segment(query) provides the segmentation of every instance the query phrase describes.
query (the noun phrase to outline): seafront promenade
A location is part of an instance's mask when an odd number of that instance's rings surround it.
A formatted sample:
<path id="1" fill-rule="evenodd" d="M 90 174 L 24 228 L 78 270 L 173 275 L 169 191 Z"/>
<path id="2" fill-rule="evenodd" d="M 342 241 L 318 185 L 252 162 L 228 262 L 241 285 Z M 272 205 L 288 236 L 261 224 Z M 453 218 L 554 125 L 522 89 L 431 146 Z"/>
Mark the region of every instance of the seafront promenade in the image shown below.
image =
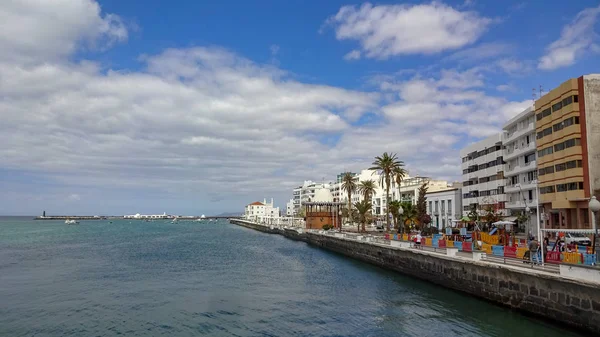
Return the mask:
<path id="1" fill-rule="evenodd" d="M 231 219 L 231 223 L 267 233 L 278 234 L 372 264 L 418 278 L 517 310 L 524 313 L 541 317 L 553 322 L 596 333 L 600 328 L 600 269 L 583 265 L 562 264 L 553 266 L 538 266 L 534 267 L 488 256 L 484 251 L 461 252 L 457 247 L 435 248 L 415 248 L 411 242 L 399 240 L 390 240 L 380 236 L 330 231 L 308 230 L 301 228 L 258 224 L 250 221 Z"/>

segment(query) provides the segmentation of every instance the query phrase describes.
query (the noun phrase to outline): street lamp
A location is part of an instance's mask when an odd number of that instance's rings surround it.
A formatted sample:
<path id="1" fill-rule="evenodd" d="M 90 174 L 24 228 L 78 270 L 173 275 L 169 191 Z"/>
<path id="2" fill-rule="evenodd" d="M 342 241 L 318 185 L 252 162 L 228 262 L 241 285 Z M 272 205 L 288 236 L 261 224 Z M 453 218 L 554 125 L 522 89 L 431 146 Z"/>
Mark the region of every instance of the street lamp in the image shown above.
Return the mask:
<path id="1" fill-rule="evenodd" d="M 592 251 L 593 255 L 595 253 L 596 239 L 597 233 L 596 218 L 596 214 L 600 209 L 600 202 L 596 199 L 595 195 L 590 198 L 589 204 L 589 208 L 592 213 L 592 217 L 593 239 L 593 246 Z"/>

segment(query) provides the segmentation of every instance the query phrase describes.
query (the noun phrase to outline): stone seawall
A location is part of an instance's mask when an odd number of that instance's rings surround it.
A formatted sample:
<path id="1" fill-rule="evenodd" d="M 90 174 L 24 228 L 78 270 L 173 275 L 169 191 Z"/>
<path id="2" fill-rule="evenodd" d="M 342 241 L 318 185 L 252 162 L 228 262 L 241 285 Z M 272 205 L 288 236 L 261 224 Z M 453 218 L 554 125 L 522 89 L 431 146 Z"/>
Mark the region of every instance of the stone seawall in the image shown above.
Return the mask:
<path id="1" fill-rule="evenodd" d="M 281 230 L 241 221 L 234 220 L 233 223 L 268 233 L 281 234 L 294 239 L 305 241 L 312 245 L 333 251 L 372 264 L 435 283 L 439 285 L 485 299 L 517 310 L 576 328 L 596 333 L 600 330 L 600 289 L 597 284 L 564 278 L 558 275 L 504 265 L 473 261 L 469 259 L 447 256 L 419 250 L 393 247 L 314 233 L 301 233 L 291 230 Z M 293 235 L 286 232 L 296 232 Z"/>

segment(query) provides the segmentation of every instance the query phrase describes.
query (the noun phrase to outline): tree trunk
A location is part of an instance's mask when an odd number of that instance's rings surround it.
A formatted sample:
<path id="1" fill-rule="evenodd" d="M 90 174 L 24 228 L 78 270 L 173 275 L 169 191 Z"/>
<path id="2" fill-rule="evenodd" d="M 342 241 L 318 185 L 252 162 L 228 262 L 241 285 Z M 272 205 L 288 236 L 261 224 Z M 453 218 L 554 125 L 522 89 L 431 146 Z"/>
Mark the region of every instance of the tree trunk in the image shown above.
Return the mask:
<path id="1" fill-rule="evenodd" d="M 352 210 L 351 195 L 351 191 L 348 191 L 348 216 L 350 225 L 352 225 Z"/>
<path id="2" fill-rule="evenodd" d="M 386 230 L 389 234 L 390 227 L 389 210 L 389 202 L 390 204 L 389 197 L 389 190 L 390 184 L 389 179 L 386 179 Z"/>
<path id="3" fill-rule="evenodd" d="M 365 229 L 366 223 L 366 221 L 363 221 L 362 224 L 362 232 L 366 232 L 366 227 Z"/>

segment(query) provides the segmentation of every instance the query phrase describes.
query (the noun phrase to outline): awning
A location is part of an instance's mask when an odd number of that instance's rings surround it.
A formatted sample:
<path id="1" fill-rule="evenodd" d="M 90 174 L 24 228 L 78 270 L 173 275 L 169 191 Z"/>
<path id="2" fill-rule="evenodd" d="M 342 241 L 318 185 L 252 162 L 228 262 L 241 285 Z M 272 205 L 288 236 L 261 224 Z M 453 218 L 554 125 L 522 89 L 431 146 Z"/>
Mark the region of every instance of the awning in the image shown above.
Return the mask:
<path id="1" fill-rule="evenodd" d="M 583 234 L 594 234 L 594 230 L 592 229 L 542 229 L 540 230 L 544 232 L 555 233 L 564 233 Z"/>
<path id="2" fill-rule="evenodd" d="M 512 222 L 516 221 L 517 217 L 515 216 L 509 216 L 504 218 L 501 220 L 506 221 Z"/>

